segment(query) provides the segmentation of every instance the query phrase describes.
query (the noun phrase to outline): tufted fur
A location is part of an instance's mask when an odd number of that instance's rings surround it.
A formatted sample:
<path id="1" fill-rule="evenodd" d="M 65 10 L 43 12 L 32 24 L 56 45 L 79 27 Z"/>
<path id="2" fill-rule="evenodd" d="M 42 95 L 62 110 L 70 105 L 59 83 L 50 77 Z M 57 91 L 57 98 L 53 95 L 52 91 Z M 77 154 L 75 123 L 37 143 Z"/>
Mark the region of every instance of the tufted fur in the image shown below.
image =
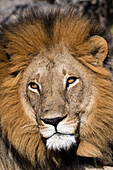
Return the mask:
<path id="1" fill-rule="evenodd" d="M 107 55 L 107 46 L 104 40 L 94 35 L 98 35 L 102 36 L 102 32 L 99 27 L 92 23 L 86 18 L 80 18 L 73 9 L 66 9 L 65 11 L 55 8 L 53 10 L 49 9 L 45 13 L 44 11 L 40 12 L 32 13 L 20 18 L 15 22 L 6 25 L 4 24 L 0 34 L 0 116 L 1 138 L 1 162 L 0 166 L 4 169 L 33 169 L 35 167 L 49 169 L 53 166 L 61 166 L 66 163 L 63 154 L 67 154 L 69 161 L 76 161 L 71 156 L 74 155 L 75 158 L 77 155 L 85 157 L 97 157 L 102 163 L 112 163 L 113 126 L 113 88 L 110 72 L 103 67 L 103 62 Z M 55 50 L 58 51 L 62 49 L 64 46 L 70 53 L 82 66 L 86 71 L 86 75 L 90 75 L 92 83 L 96 91 L 96 100 L 91 111 L 90 115 L 81 110 L 80 115 L 78 131 L 79 131 L 79 142 L 77 152 L 75 148 L 68 151 L 49 151 L 45 146 L 45 142 L 42 137 L 37 127 L 37 123 L 35 115 L 31 113 L 30 116 L 24 109 L 20 95 L 20 87 L 22 84 L 21 80 L 26 69 L 32 61 L 34 57 L 39 54 L 42 55 Z M 70 157 L 67 153 L 71 154 Z M 77 163 L 75 162 L 71 165 L 75 164 Z"/>

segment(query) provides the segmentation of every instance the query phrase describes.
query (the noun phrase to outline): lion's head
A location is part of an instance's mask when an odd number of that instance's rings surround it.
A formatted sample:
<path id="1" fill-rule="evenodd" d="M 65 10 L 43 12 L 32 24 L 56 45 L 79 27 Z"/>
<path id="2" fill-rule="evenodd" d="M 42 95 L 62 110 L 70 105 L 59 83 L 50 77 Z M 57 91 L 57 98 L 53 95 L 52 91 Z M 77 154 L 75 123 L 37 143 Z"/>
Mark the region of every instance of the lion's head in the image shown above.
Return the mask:
<path id="1" fill-rule="evenodd" d="M 100 36 L 101 34 L 99 27 L 91 23 L 88 19 L 78 17 L 72 9 L 64 11 L 59 9 L 55 9 L 28 15 L 28 16 L 20 19 L 15 23 L 6 24 L 1 31 L 0 50 L 0 78 L 1 82 L 0 87 L 1 92 L 0 111 L 0 124 L 2 132 L 2 138 L 8 141 L 9 145 L 13 146 L 17 153 L 35 165 L 38 164 L 47 167 L 48 161 L 52 161 L 59 166 L 62 161 L 62 152 L 66 150 L 67 154 L 73 147 L 73 153 L 72 157 L 76 155 L 87 157 L 95 157 L 106 162 L 112 162 L 112 152 L 111 147 L 113 143 L 113 87 L 109 71 L 103 67 L 103 63 L 107 55 L 108 49 L 106 41 Z"/>

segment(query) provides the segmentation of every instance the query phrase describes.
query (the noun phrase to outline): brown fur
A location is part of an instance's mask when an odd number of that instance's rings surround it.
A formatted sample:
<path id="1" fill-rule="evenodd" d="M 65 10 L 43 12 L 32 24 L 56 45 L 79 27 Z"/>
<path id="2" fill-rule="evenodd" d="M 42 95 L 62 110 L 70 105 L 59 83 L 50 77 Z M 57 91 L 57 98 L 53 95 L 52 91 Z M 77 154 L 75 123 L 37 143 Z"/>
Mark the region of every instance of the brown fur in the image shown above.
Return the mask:
<path id="1" fill-rule="evenodd" d="M 47 15 L 40 13 L 35 14 L 30 14 L 24 18 L 22 18 L 15 23 L 11 23 L 4 26 L 0 36 L 1 37 L 0 44 L 0 116 L 1 135 L 2 139 L 6 142 L 6 138 L 9 145 L 9 150 L 11 151 L 12 146 L 20 156 L 24 158 L 29 160 L 33 166 L 36 166 L 36 161 L 38 162 L 38 166 L 50 168 L 49 159 L 53 160 L 56 165 L 60 165 L 60 157 L 54 153 L 50 153 L 45 149 L 45 145 L 40 135 L 39 130 L 32 130 L 37 128 L 37 124 L 35 124 L 25 112 L 22 104 L 20 100 L 19 92 L 20 82 L 24 71 L 32 60 L 34 56 L 45 51 L 51 51 L 58 48 L 58 44 L 62 47 L 65 46 L 76 59 L 88 70 L 87 73 L 91 75 L 95 85 L 98 90 L 98 96 L 92 111 L 92 114 L 87 117 L 89 123 L 84 128 L 80 127 L 80 141 L 79 146 L 77 152 L 78 155 L 88 157 L 96 157 L 105 162 L 112 163 L 112 151 L 110 147 L 113 143 L 113 86 L 111 80 L 111 76 L 109 72 L 103 66 L 103 59 L 99 60 L 97 55 L 97 57 L 89 54 L 95 51 L 96 45 L 90 42 L 90 37 L 101 34 L 100 28 L 92 24 L 91 24 L 89 20 L 85 18 L 81 18 L 75 14 L 73 9 L 67 10 L 67 12 L 63 12 L 59 9 L 50 10 Z M 102 43 L 98 41 L 97 46 L 101 49 Z M 6 55 L 11 58 L 12 59 L 7 59 Z M 107 55 L 105 51 L 104 59 Z"/>

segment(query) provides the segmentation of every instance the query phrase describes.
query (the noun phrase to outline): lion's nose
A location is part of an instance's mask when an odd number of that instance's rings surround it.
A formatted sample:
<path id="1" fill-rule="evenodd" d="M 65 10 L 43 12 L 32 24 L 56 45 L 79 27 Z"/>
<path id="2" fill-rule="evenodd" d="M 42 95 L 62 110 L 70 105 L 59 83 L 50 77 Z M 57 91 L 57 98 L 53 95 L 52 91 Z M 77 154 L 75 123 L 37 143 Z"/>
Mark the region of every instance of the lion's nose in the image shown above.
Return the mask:
<path id="1" fill-rule="evenodd" d="M 50 119 L 46 118 L 45 119 L 41 119 L 45 124 L 49 124 L 54 126 L 56 128 L 59 122 L 60 122 L 66 118 L 68 116 L 66 115 L 63 117 L 58 117 Z"/>

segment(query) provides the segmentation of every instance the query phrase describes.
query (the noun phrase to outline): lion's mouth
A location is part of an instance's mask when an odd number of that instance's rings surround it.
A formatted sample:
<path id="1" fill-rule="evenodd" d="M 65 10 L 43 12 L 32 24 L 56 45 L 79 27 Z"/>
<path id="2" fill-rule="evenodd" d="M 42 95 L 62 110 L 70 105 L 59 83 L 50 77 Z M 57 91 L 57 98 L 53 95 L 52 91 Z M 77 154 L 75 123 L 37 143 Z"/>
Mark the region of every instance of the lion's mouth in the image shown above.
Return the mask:
<path id="1" fill-rule="evenodd" d="M 62 122 L 59 123 L 56 128 L 52 125 L 48 124 L 44 124 L 44 126 L 40 126 L 40 133 L 42 136 L 42 137 L 46 143 L 45 143 L 48 150 L 60 150 L 64 149 L 65 150 L 69 150 L 73 145 L 76 146 L 77 146 L 78 142 L 78 122 L 75 122 L 71 123 L 73 122 L 67 123 L 62 121 Z"/>
<path id="2" fill-rule="evenodd" d="M 70 134 L 62 133 L 56 131 L 56 132 L 49 137 L 46 138 L 46 140 L 54 136 L 55 135 L 59 136 L 59 138 L 62 136 L 68 135 L 72 136 L 76 136 L 74 134 Z"/>

